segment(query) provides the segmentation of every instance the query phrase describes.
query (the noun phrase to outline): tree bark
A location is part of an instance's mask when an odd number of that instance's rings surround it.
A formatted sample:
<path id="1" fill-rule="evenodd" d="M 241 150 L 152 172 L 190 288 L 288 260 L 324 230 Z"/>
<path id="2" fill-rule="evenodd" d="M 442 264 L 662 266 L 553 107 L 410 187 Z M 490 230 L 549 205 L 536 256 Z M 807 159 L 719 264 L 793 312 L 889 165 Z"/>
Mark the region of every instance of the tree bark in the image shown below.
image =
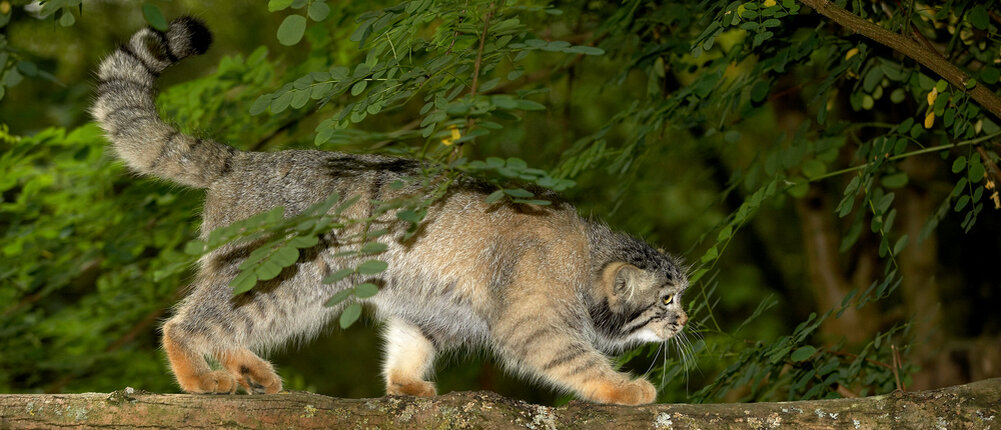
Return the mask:
<path id="1" fill-rule="evenodd" d="M 615 429 L 634 428 L 675 429 L 708 428 L 801 428 L 816 429 L 839 428 L 865 429 L 890 428 L 1001 429 L 1001 377 L 937 390 L 918 392 L 900 392 L 864 398 L 744 404 L 662 404 L 633 407 L 599 405 L 576 401 L 561 407 L 546 407 L 509 399 L 490 392 L 457 392 L 431 398 L 394 396 L 372 399 L 341 399 L 303 392 L 284 393 L 272 395 L 209 395 L 155 394 L 127 388 L 110 394 L 0 395 L 0 428 L 134 428 L 138 427 L 229 428 L 445 428 Z"/>

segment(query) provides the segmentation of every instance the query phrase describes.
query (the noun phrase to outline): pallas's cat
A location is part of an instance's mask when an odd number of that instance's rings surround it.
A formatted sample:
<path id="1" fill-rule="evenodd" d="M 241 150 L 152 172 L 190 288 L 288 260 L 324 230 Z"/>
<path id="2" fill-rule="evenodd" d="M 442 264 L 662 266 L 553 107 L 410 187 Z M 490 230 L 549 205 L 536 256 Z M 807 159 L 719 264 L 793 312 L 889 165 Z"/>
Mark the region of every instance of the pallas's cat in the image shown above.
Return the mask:
<path id="1" fill-rule="evenodd" d="M 389 246 L 379 257 L 389 263 L 388 269 L 370 279 L 381 287 L 379 293 L 366 300 L 384 323 L 385 357 L 382 370 L 388 394 L 435 395 L 435 385 L 428 381 L 431 366 L 438 352 L 458 348 L 487 348 L 512 371 L 601 403 L 638 404 L 654 402 L 656 391 L 650 382 L 615 370 L 605 354 L 647 342 L 663 342 L 678 334 L 688 321 L 679 299 L 688 283 L 677 259 L 645 243 L 580 217 L 572 206 L 555 199 L 550 207 L 485 201 L 490 185 L 462 176 L 429 209 L 416 235 L 404 236 L 405 225 L 390 211 L 377 221 L 391 232 L 377 239 Z M 372 203 L 427 192 L 418 185 L 388 186 L 402 178 L 421 177 L 421 162 L 392 157 L 303 150 L 246 153 L 216 142 L 183 134 L 160 118 L 154 103 L 154 82 L 162 70 L 188 56 L 205 52 L 212 40 L 209 31 L 195 18 L 177 18 L 166 32 L 143 28 L 99 64 L 97 98 L 92 111 L 120 158 L 135 171 L 206 190 L 202 238 L 214 229 L 282 205 L 288 217 L 333 194 L 362 197 L 345 215 L 363 217 L 371 211 Z M 358 257 L 339 257 L 341 231 L 334 230 L 275 279 L 263 281 L 247 293 L 234 295 L 229 284 L 252 249 L 252 245 L 226 245 L 202 257 L 191 290 L 163 326 L 163 345 L 180 388 L 191 393 L 261 392 L 276 393 L 283 385 L 270 364 L 255 353 L 316 335 L 343 307 L 324 307 L 325 300 L 354 284 L 348 279 L 327 285 L 320 281 L 332 271 L 358 264 Z M 205 357 L 217 359 L 221 369 L 212 369 Z"/>

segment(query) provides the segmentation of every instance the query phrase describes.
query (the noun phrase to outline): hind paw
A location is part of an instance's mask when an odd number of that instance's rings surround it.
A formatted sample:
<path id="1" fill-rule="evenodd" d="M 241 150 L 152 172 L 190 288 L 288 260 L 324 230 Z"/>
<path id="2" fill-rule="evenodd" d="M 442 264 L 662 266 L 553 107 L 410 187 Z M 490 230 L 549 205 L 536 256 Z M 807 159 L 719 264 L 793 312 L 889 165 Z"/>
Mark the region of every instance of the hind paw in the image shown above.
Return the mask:
<path id="1" fill-rule="evenodd" d="M 238 386 L 237 379 L 230 372 L 219 370 L 197 375 L 190 379 L 184 380 L 178 380 L 183 390 L 189 393 L 235 393 Z"/>
<path id="2" fill-rule="evenodd" d="M 236 381 L 243 387 L 247 394 L 274 394 L 282 391 L 282 384 L 281 379 L 272 371 L 269 375 L 263 375 L 262 381 L 257 379 L 260 375 L 243 374 Z"/>

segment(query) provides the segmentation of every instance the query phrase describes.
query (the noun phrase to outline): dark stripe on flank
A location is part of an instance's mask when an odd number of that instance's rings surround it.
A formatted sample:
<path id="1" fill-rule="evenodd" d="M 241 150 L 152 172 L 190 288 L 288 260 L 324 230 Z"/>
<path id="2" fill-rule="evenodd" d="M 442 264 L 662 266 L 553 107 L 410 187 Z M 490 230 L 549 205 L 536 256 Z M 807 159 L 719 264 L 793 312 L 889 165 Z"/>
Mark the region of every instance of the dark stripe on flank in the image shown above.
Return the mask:
<path id="1" fill-rule="evenodd" d="M 220 177 L 227 176 L 232 170 L 232 161 L 235 156 L 236 152 L 234 148 L 226 146 L 227 153 L 224 159 L 222 168 L 220 172 Z"/>
<path id="2" fill-rule="evenodd" d="M 193 151 L 204 143 L 204 139 L 198 138 L 197 137 L 194 144 L 189 147 L 185 149 L 185 152 L 193 152 Z"/>
<path id="3" fill-rule="evenodd" d="M 548 328 L 538 328 L 533 331 L 527 336 L 518 342 L 518 345 L 514 348 L 516 351 L 520 351 L 529 352 L 528 349 L 529 346 L 538 341 L 542 340 L 542 335 L 550 331 Z"/>
<path id="4" fill-rule="evenodd" d="M 157 72 L 151 67 L 127 45 L 121 45 L 119 50 L 136 61 L 145 69 L 147 73 L 154 77 L 158 77 L 159 73 Z"/>

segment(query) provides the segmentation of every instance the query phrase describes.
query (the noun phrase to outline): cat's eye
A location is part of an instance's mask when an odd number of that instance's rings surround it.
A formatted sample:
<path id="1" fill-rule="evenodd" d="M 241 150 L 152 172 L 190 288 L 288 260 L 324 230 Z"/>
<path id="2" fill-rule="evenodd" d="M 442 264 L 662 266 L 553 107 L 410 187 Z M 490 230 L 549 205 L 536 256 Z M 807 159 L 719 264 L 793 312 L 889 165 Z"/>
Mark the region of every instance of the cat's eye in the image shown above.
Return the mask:
<path id="1" fill-rule="evenodd" d="M 672 303 L 674 298 L 674 296 L 673 294 L 670 294 L 663 296 L 662 300 L 663 302 L 663 304 L 668 305 Z"/>

